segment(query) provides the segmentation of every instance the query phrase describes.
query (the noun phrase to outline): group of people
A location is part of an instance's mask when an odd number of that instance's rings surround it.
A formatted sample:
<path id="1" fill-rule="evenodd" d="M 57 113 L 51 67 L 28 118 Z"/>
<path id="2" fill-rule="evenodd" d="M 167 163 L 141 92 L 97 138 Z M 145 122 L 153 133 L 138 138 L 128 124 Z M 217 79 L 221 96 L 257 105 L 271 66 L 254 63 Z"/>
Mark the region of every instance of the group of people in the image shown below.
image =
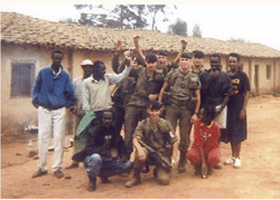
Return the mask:
<path id="1" fill-rule="evenodd" d="M 65 125 L 66 107 L 75 115 L 74 127 L 75 132 L 72 162 L 66 169 L 78 168 L 81 161 L 84 165 L 89 179 L 88 191 L 95 191 L 98 176 L 102 183 L 110 183 L 109 177 L 133 171 L 133 177 L 124 185 L 129 188 L 141 183 L 141 173 L 148 173 L 151 165 L 155 165 L 153 174 L 161 185 L 166 185 L 170 183 L 170 175 L 176 166 L 179 173 L 185 173 L 187 160 L 195 167 L 195 174 L 205 178 L 212 173 L 213 168 L 221 168 L 221 153 L 219 147 L 220 141 L 231 143 L 232 156 L 223 163 L 227 165 L 232 165 L 236 168 L 241 167 L 240 151 L 242 141 L 246 140 L 247 135 L 246 120 L 246 109 L 248 101 L 250 88 L 248 77 L 239 67 L 240 56 L 234 52 L 227 56 L 228 72 L 221 72 L 221 56 L 215 53 L 210 55 L 210 69 L 204 69 L 203 62 L 205 56 L 202 51 L 196 50 L 191 53 L 187 51 L 187 41 L 181 40 L 181 48 L 177 56 L 171 63 L 167 62 L 167 51 L 161 50 L 154 54 L 144 55 L 139 43 L 140 37 L 135 35 L 133 39 L 137 55 L 133 56 L 132 50 L 126 50 L 123 54 L 124 59 L 120 63 L 120 57 L 123 50 L 121 41 L 115 42 L 115 51 L 112 58 L 112 68 L 115 73 L 106 73 L 106 67 L 104 62 L 98 60 L 93 63 L 89 58 L 80 63 L 84 74 L 72 82 L 69 75 L 64 71 L 62 65 L 63 53 L 55 50 L 52 54 L 53 63 L 49 66 L 42 69 L 35 80 L 32 95 L 32 103 L 38 110 L 38 140 L 39 152 L 38 171 L 31 177 L 35 178 L 47 174 L 47 156 L 49 140 L 53 133 L 55 150 L 53 167 L 54 175 L 58 178 L 63 177 L 62 167 L 65 133 Z M 190 134 L 194 126 L 194 142 L 190 148 Z M 110 85 L 115 85 L 114 90 L 110 90 Z"/>

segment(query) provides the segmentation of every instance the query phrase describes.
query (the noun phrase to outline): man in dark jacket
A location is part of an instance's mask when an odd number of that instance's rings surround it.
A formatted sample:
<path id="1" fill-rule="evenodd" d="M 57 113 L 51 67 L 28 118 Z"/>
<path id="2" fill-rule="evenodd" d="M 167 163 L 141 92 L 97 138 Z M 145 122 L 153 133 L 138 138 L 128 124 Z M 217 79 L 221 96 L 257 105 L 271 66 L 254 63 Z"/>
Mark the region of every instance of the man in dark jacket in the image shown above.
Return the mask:
<path id="1" fill-rule="evenodd" d="M 132 163 L 129 161 L 124 162 L 124 157 L 126 154 L 126 149 L 122 137 L 119 133 L 117 129 L 112 125 L 113 121 L 113 113 L 111 110 L 103 111 L 102 123 L 89 130 L 87 137 L 86 146 L 82 151 L 74 155 L 72 159 L 79 162 L 82 161 L 84 162 L 84 166 L 88 175 L 90 182 L 88 186 L 88 191 L 96 191 L 96 178 L 98 175 L 101 179 L 102 183 L 109 183 L 108 177 L 117 175 L 128 172 L 132 169 Z"/>

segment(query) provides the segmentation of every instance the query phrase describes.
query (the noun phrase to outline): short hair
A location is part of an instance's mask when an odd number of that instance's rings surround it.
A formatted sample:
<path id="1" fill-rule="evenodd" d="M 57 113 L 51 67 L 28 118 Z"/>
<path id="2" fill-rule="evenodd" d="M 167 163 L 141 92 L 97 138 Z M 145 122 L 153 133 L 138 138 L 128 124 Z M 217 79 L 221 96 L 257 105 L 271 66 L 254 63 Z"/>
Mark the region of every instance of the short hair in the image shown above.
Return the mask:
<path id="1" fill-rule="evenodd" d="M 96 61 L 95 61 L 93 65 L 93 69 L 95 69 L 99 68 L 102 64 L 105 65 L 103 61 L 98 60 Z"/>
<path id="2" fill-rule="evenodd" d="M 107 110 L 103 110 L 102 113 L 102 118 L 104 114 L 104 113 L 108 112 L 112 113 L 112 115 L 113 119 L 115 114 L 114 111 L 111 109 L 105 109 Z"/>
<path id="3" fill-rule="evenodd" d="M 211 105 L 207 105 L 203 107 L 203 115 L 208 116 L 209 116 L 211 120 L 214 120 L 216 116 L 215 107 L 216 106 Z"/>
<path id="4" fill-rule="evenodd" d="M 60 55 L 64 56 L 64 53 L 60 50 L 55 50 L 53 51 L 51 56 L 53 57 L 55 53 L 62 54 Z"/>
<path id="5" fill-rule="evenodd" d="M 158 60 L 156 55 L 154 54 L 147 54 L 146 57 L 146 62 L 149 62 L 153 63 L 157 61 Z"/>
<path id="6" fill-rule="evenodd" d="M 194 50 L 192 53 L 195 58 L 201 58 L 199 59 L 204 58 L 205 55 L 204 52 L 203 52 L 199 50 Z"/>
<path id="7" fill-rule="evenodd" d="M 221 61 L 221 57 L 220 54 L 216 53 L 212 53 L 214 54 L 211 54 L 210 58 L 215 57 L 216 57 L 220 60 L 218 61 Z"/>
<path id="8" fill-rule="evenodd" d="M 240 60 L 240 55 L 236 53 L 230 53 L 228 56 L 228 60 L 229 58 L 229 57 L 233 57 L 237 58 L 238 63 Z"/>

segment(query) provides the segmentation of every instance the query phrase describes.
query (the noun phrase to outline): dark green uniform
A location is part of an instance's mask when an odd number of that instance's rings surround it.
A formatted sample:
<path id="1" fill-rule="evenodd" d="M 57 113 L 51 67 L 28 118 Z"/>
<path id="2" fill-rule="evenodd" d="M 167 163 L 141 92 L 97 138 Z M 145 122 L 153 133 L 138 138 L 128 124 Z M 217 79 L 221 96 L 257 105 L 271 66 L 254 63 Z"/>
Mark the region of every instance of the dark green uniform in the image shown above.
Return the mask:
<path id="1" fill-rule="evenodd" d="M 171 133 L 173 129 L 170 123 L 166 120 L 162 118 L 155 124 L 152 123 L 149 118 L 148 118 L 139 122 L 134 134 L 133 137 L 140 137 L 142 141 L 155 150 L 159 152 L 161 156 L 171 160 L 172 150 L 173 144 L 179 139 Z M 168 184 L 170 181 L 170 172 L 165 171 L 161 165 L 151 158 L 148 153 L 147 160 L 147 165 L 156 165 L 157 179 L 162 184 Z M 135 159 L 133 164 L 135 171 L 141 171 L 143 164 L 138 158 L 138 154 L 136 153 Z"/>
<path id="2" fill-rule="evenodd" d="M 125 144 L 127 149 L 130 154 L 133 150 L 132 143 L 132 137 L 135 129 L 139 121 L 148 117 L 148 113 L 146 112 L 146 108 L 149 101 L 148 96 L 151 94 L 157 94 L 159 93 L 164 81 L 164 74 L 160 72 L 155 71 L 154 75 L 150 77 L 147 76 L 145 68 L 132 68 L 131 73 L 130 71 L 130 76 L 134 76 L 137 80 L 134 92 L 131 96 L 126 110 L 125 117 Z"/>
<path id="3" fill-rule="evenodd" d="M 180 160 L 185 160 L 185 154 L 188 149 L 190 141 L 189 137 L 190 133 L 191 125 L 190 119 L 193 114 L 196 103 L 193 96 L 195 90 L 200 88 L 199 80 L 197 75 L 190 71 L 186 74 L 181 73 L 179 68 L 170 71 L 165 79 L 169 85 L 169 94 L 168 99 L 166 103 L 166 118 L 171 124 L 175 131 L 176 129 L 177 123 L 179 119 L 179 123 L 180 141 L 179 145 L 180 155 L 181 153 Z"/>

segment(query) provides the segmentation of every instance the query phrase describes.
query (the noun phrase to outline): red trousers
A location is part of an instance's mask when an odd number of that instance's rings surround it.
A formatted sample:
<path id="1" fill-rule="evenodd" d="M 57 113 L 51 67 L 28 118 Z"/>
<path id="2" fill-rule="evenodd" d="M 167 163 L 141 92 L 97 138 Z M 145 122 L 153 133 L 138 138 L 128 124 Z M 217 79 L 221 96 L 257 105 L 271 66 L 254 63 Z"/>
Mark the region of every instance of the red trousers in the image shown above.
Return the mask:
<path id="1" fill-rule="evenodd" d="M 211 168 L 216 164 L 218 164 L 221 160 L 221 153 L 219 148 L 218 147 L 210 149 L 206 152 L 204 151 L 205 158 L 206 160 L 207 166 Z M 192 165 L 197 166 L 202 164 L 202 160 L 200 155 L 199 150 L 197 147 L 192 147 L 188 152 L 186 156 L 189 161 L 190 161 Z"/>

